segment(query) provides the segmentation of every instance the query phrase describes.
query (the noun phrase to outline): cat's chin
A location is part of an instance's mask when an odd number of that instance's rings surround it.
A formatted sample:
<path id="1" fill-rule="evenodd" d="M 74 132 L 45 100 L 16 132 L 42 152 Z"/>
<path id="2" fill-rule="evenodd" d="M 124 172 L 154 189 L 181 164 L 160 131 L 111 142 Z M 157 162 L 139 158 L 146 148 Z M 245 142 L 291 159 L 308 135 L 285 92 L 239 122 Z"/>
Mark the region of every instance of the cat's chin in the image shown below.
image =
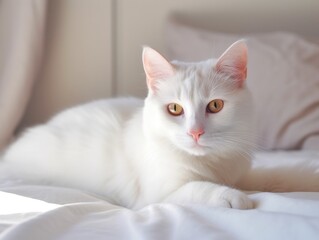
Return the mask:
<path id="1" fill-rule="evenodd" d="M 187 152 L 188 154 L 196 156 L 204 156 L 209 154 L 209 149 L 207 147 L 201 146 L 196 144 L 195 146 L 195 144 L 189 147 L 183 147 L 183 150 Z"/>
<path id="2" fill-rule="evenodd" d="M 209 147 L 200 143 L 196 143 L 193 141 L 191 141 L 183 139 L 183 141 L 180 140 L 182 139 L 175 140 L 175 139 L 172 141 L 176 148 L 177 148 L 183 152 L 193 156 L 205 156 L 210 154 L 212 149 Z"/>

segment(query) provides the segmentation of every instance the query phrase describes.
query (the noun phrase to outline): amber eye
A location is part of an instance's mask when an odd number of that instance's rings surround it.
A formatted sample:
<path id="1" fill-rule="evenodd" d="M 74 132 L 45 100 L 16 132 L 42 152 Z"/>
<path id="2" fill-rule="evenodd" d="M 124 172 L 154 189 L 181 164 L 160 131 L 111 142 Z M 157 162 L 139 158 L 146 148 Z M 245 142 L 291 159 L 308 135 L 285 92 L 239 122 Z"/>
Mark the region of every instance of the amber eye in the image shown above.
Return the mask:
<path id="1" fill-rule="evenodd" d="M 214 99 L 216 100 L 212 100 L 207 106 L 206 112 L 207 111 L 209 113 L 216 113 L 222 110 L 222 109 L 224 105 L 224 104 L 223 100 L 219 99 Z"/>
<path id="2" fill-rule="evenodd" d="M 183 114 L 183 110 L 182 106 L 179 106 L 181 105 L 174 103 L 172 103 L 168 105 L 167 108 L 168 112 L 172 115 L 174 116 L 178 116 L 182 114 Z"/>

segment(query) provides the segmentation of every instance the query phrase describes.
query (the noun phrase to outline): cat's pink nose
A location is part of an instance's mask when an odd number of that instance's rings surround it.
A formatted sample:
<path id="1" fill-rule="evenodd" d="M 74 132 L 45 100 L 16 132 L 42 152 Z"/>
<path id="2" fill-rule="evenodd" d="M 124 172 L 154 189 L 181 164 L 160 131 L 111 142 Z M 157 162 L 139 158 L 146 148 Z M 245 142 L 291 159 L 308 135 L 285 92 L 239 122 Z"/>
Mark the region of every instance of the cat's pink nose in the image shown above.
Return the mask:
<path id="1" fill-rule="evenodd" d="M 199 128 L 200 129 L 192 129 L 187 133 L 191 136 L 192 136 L 195 141 L 198 142 L 199 139 L 201 135 L 203 135 L 205 133 L 203 129 Z"/>

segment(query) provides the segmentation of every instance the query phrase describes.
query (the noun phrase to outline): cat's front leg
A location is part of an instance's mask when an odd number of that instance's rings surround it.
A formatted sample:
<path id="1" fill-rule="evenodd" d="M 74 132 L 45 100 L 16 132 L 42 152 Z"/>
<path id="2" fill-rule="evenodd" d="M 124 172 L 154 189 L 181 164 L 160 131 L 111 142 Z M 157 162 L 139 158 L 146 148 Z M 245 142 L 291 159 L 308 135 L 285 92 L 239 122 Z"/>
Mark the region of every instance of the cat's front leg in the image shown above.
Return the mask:
<path id="1" fill-rule="evenodd" d="M 205 204 L 210 206 L 219 207 L 233 208 L 238 209 L 249 209 L 253 208 L 253 200 L 249 199 L 247 195 L 240 191 L 232 188 L 216 184 L 210 182 L 206 182 L 194 181 L 195 182 L 190 182 L 184 185 L 169 195 L 164 201 L 165 202 L 175 203 L 180 204 L 194 203 L 199 204 Z"/>

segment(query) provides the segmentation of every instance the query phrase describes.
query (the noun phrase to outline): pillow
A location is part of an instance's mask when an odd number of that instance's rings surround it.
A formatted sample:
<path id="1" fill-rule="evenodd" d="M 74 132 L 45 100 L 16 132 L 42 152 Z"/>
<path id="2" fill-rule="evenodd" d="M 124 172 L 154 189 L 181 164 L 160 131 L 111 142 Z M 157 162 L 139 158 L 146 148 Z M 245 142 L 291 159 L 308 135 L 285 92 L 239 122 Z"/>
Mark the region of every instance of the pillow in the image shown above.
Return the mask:
<path id="1" fill-rule="evenodd" d="M 167 25 L 165 36 L 169 58 L 187 61 L 195 61 L 218 57 L 235 41 L 242 38 L 246 38 L 248 47 L 248 75 L 247 84 L 252 92 L 256 116 L 256 130 L 258 146 L 263 150 L 296 149 L 319 149 L 319 47 L 293 34 L 280 32 L 261 34 L 237 35 L 211 32 L 191 27 L 171 20 Z"/>

